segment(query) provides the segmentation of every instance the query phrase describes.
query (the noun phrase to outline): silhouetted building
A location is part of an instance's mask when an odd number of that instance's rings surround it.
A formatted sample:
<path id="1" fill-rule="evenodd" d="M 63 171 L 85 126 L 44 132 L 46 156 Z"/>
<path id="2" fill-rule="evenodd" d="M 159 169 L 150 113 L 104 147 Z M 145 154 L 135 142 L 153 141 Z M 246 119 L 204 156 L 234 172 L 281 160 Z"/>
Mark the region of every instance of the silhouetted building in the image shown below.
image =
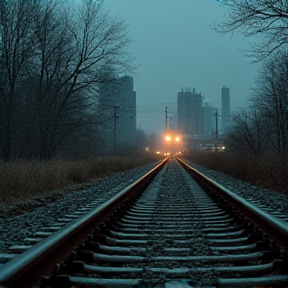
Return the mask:
<path id="1" fill-rule="evenodd" d="M 99 119 L 101 123 L 100 127 L 103 140 L 103 148 L 107 154 L 129 154 L 131 148 L 134 144 L 136 135 L 136 93 L 133 89 L 133 77 L 129 76 L 125 76 L 114 79 L 112 82 L 100 85 L 99 114 Z"/>
<path id="2" fill-rule="evenodd" d="M 227 132 L 227 128 L 230 122 L 230 89 L 224 86 L 223 85 L 221 92 L 221 117 L 222 121 L 221 122 L 222 130 L 224 134 Z"/>
<path id="3" fill-rule="evenodd" d="M 204 105 L 203 110 L 203 133 L 206 134 L 212 134 L 213 128 L 213 108 L 210 104 L 206 102 Z"/>
<path id="4" fill-rule="evenodd" d="M 195 89 L 194 87 L 192 93 L 189 88 L 184 92 L 182 87 L 182 91 L 178 93 L 177 97 L 178 131 L 184 134 L 194 134 L 192 135 L 202 134 L 203 132 L 202 98 L 201 93 L 196 93 Z"/>

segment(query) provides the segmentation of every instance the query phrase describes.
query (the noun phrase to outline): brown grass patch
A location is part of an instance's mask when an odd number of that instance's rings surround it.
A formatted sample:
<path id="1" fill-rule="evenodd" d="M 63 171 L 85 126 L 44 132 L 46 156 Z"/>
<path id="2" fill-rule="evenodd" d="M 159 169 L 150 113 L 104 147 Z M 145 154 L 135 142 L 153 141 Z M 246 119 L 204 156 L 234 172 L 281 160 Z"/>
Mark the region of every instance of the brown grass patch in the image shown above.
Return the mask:
<path id="1" fill-rule="evenodd" d="M 194 152 L 184 158 L 192 161 L 194 163 L 205 167 L 209 169 L 215 170 L 231 176 L 238 179 L 266 189 L 274 190 L 283 193 L 288 193 L 288 155 L 275 156 L 267 155 L 260 157 L 249 156 L 242 154 L 218 153 Z"/>
<path id="2" fill-rule="evenodd" d="M 8 163 L 4 163 L 0 164 L 0 202 L 6 204 L 24 200 L 30 197 L 38 197 L 45 194 L 48 191 L 53 191 L 69 187 L 73 188 L 75 184 L 85 183 L 117 173 L 132 169 L 155 161 L 160 159 L 152 156 L 127 158 L 121 157 L 100 158 L 92 159 L 68 160 L 53 160 L 45 162 L 43 161 L 16 161 Z"/>

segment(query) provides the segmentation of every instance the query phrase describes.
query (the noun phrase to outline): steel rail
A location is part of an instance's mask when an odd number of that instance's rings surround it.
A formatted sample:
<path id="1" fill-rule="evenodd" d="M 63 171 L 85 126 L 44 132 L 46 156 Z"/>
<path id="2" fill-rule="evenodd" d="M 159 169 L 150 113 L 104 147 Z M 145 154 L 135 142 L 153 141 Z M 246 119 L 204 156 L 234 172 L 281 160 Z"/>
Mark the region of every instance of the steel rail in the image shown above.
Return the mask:
<path id="1" fill-rule="evenodd" d="M 288 223 L 274 216 L 269 214 L 246 200 L 242 197 L 234 193 L 225 187 L 213 180 L 208 177 L 189 165 L 179 158 L 176 159 L 181 163 L 188 173 L 192 176 L 198 181 L 210 189 L 216 192 L 224 199 L 229 199 L 227 202 L 231 204 L 239 210 L 257 226 L 261 230 L 269 235 L 271 239 L 276 241 L 277 245 L 287 251 L 288 247 Z"/>
<path id="2" fill-rule="evenodd" d="M 0 267 L 0 287 L 14 287 L 30 287 L 40 280 L 39 275 L 46 275 L 53 270 L 58 262 L 62 258 L 80 243 L 83 238 L 83 235 L 87 235 L 92 231 L 125 201 L 135 192 L 146 187 L 168 160 L 170 158 L 166 158 L 150 171 L 107 201 L 71 222 L 43 240 L 36 244 L 30 249 L 14 258 Z"/>

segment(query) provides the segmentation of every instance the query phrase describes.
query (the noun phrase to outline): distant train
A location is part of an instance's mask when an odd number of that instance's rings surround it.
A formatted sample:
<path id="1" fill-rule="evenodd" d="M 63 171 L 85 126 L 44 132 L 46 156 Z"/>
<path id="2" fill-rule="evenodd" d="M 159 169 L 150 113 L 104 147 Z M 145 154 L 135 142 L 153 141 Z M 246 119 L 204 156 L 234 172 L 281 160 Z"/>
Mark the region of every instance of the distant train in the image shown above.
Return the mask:
<path id="1" fill-rule="evenodd" d="M 171 155 L 177 155 L 182 153 L 185 148 L 185 142 L 182 136 L 178 131 L 174 130 L 168 130 L 164 132 L 162 136 L 161 150 L 165 153 Z"/>

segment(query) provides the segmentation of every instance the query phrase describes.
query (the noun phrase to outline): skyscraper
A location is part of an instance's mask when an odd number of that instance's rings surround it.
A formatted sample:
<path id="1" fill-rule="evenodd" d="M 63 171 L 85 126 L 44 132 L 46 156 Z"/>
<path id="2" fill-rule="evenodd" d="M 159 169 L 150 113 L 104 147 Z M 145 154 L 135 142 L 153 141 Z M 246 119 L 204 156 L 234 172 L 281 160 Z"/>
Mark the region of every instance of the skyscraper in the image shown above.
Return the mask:
<path id="1" fill-rule="evenodd" d="M 178 127 L 179 132 L 186 134 L 191 134 L 195 135 L 202 134 L 203 132 L 202 98 L 201 93 L 196 93 L 195 89 L 194 87 L 192 93 L 189 88 L 184 92 L 182 87 L 182 91 L 178 93 L 177 97 Z"/>
<path id="2" fill-rule="evenodd" d="M 221 124 L 223 133 L 225 134 L 227 133 L 227 129 L 230 122 L 230 89 L 224 86 L 223 85 L 221 92 L 221 120 L 222 118 Z"/>
<path id="3" fill-rule="evenodd" d="M 104 148 L 107 154 L 113 154 L 125 153 L 126 150 L 133 145 L 136 134 L 136 93 L 133 89 L 133 77 L 129 76 L 122 76 L 124 77 L 119 77 L 108 83 L 102 84 L 100 88 L 99 111 L 99 120 L 102 121 L 101 128 L 102 126 L 102 136 L 104 144 Z"/>
<path id="4" fill-rule="evenodd" d="M 203 110 L 203 133 L 206 134 L 211 134 L 213 130 L 213 108 L 210 104 L 206 102 L 204 105 Z"/>

